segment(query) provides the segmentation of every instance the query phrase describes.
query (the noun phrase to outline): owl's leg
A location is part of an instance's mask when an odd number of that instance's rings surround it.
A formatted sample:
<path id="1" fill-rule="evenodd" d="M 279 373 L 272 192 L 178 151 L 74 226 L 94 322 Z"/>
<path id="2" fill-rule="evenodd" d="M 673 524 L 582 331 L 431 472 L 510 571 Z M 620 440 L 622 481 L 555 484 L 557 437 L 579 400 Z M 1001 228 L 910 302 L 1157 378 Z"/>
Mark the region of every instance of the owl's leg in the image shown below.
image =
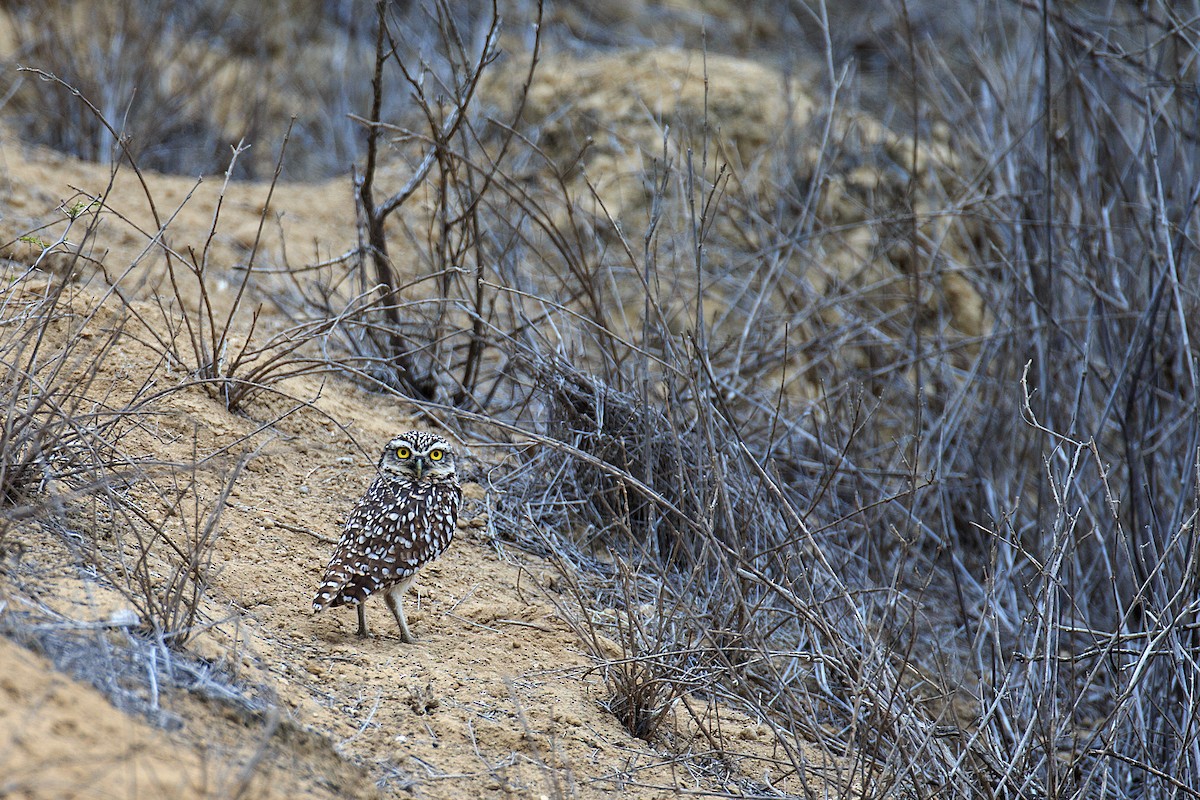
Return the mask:
<path id="1" fill-rule="evenodd" d="M 358 626 L 357 635 L 360 637 L 368 637 L 368 632 L 366 624 L 364 602 L 359 602 L 357 605 Z"/>
<path id="2" fill-rule="evenodd" d="M 400 629 L 401 639 L 404 643 L 414 643 L 415 639 L 408 627 L 402 605 L 403 596 L 412 582 L 415 576 L 411 576 L 389 588 L 385 593 L 385 598 L 388 605 L 395 617 Z"/>

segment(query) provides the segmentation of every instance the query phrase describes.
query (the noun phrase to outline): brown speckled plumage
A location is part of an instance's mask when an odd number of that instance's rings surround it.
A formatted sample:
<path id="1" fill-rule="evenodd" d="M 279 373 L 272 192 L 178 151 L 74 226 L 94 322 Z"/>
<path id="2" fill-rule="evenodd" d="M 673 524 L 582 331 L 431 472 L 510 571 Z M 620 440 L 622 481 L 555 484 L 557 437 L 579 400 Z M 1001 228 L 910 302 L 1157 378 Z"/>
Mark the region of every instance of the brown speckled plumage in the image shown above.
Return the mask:
<path id="1" fill-rule="evenodd" d="M 351 513 L 313 601 L 314 611 L 345 604 L 357 604 L 360 636 L 366 634 L 363 604 L 368 596 L 381 591 L 396 618 L 403 642 L 412 641 L 400 601 L 421 566 L 439 557 L 450 544 L 455 531 L 462 494 L 456 475 L 454 453 L 446 440 L 436 434 L 411 430 L 392 439 L 382 453 L 376 478 Z"/>

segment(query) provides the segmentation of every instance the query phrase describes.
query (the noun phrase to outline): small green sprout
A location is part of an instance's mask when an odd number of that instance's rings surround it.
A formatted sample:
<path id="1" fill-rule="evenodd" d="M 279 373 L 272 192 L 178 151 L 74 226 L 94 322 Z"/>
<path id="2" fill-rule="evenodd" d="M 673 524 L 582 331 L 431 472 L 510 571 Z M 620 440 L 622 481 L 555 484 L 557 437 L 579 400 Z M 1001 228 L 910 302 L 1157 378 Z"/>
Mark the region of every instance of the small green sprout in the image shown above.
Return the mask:
<path id="1" fill-rule="evenodd" d="M 98 200 L 86 201 L 80 200 L 68 207 L 64 207 L 63 211 L 66 216 L 72 220 L 76 219 L 84 213 L 100 205 Z"/>
<path id="2" fill-rule="evenodd" d="M 44 250 L 48 249 L 51 245 L 46 241 L 32 234 L 18 236 L 18 241 L 24 242 Z"/>

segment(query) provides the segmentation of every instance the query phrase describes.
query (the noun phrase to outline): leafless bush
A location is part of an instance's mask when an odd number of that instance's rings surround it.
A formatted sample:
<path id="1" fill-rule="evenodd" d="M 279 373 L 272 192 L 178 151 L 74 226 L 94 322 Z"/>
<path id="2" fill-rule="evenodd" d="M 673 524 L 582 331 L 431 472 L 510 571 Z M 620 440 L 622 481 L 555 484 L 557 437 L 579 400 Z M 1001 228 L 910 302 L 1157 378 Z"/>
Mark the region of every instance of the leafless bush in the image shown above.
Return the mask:
<path id="1" fill-rule="evenodd" d="M 152 376 L 120 376 L 102 368 L 115 345 L 127 336 L 128 316 L 109 314 L 104 303 L 89 296 L 69 297 L 70 277 L 50 279 L 31 271 L 13 277 L 0 314 L 0 365 L 3 369 L 3 427 L 0 431 L 0 474 L 3 506 L 0 510 L 0 540 L 17 523 L 66 531 L 66 518 L 90 506 L 96 527 L 69 539 L 74 549 L 132 603 L 142 622 L 161 639 L 181 646 L 191 634 L 204 593 L 221 510 L 241 464 L 228 473 L 223 489 L 210 505 L 200 497 L 193 462 L 191 479 L 179 485 L 180 467 L 158 463 L 143 453 L 131 454 L 123 439 L 138 429 L 160 396 Z M 156 486 L 163 475 L 170 477 L 174 490 L 160 485 L 158 496 L 131 493 L 131 485 Z M 102 528 L 111 531 L 114 545 L 110 550 L 102 542 Z"/>
<path id="2" fill-rule="evenodd" d="M 1015 35 L 980 52 L 968 74 L 951 81 L 940 54 L 917 43 L 911 65 L 930 93 L 924 112 L 947 120 L 986 166 L 975 186 L 987 188 L 978 210 L 990 221 L 991 235 L 975 256 L 991 271 L 984 287 L 997 320 L 979 355 L 974 379 L 961 385 L 962 409 L 929 419 L 930 469 L 945 477 L 918 498 L 914 513 L 962 522 L 942 527 L 962 564 L 953 572 L 968 594 L 960 613 L 981 713 L 972 738 L 985 742 L 1002 766 L 997 780 L 1011 792 L 1063 797 L 1098 797 L 1118 785 L 1117 796 L 1193 796 L 1200 779 L 1196 731 L 1195 665 L 1179 655 L 1195 646 L 1194 611 L 1197 424 L 1194 263 L 1197 157 L 1188 118 L 1194 111 L 1176 88 L 1194 79 L 1195 67 L 1178 55 L 1195 47 L 1195 7 L 1156 3 L 1135 9 L 1056 9 L 1048 4 L 1021 6 L 1009 22 Z"/>
<path id="3" fill-rule="evenodd" d="M 171 485 L 162 485 L 162 481 L 149 482 L 156 490 L 137 497 L 125 491 L 104 493 L 95 512 L 111 526 L 113 543 L 111 549 L 94 541 L 84 550 L 96 570 L 124 596 L 138 613 L 141 623 L 156 639 L 181 649 L 199 628 L 197 622 L 211 579 L 213 546 L 220 531 L 220 520 L 231 491 L 245 463 L 245 457 L 223 475 L 217 496 L 208 498 L 198 484 L 195 462 L 190 477 L 179 468 L 170 469 Z"/>
<path id="4" fill-rule="evenodd" d="M 818 289 L 819 259 L 839 246 L 846 229 L 828 221 L 822 187 L 879 148 L 844 122 L 848 76 L 828 60 L 826 105 L 807 134 L 822 145 L 814 163 L 784 158 L 792 194 L 767 214 L 705 160 L 663 153 L 646 176 L 651 212 L 639 245 L 599 207 L 601 193 L 577 196 L 530 129 L 497 166 L 475 207 L 489 212 L 491 238 L 520 243 L 521 270 L 499 257 L 478 267 L 493 301 L 483 327 L 487 391 L 474 397 L 502 428 L 543 443 L 503 488 L 510 498 L 497 512 L 511 530 L 566 530 L 586 548 L 611 549 L 680 597 L 704 657 L 738 679 L 705 687 L 849 758 L 855 781 L 872 795 L 1051 796 L 1173 796 L 1198 783 L 1194 715 L 1196 454 L 1192 263 L 1196 203 L 1194 149 L 1182 97 L 1195 69 L 1185 57 L 1195 26 L 1173 6 L 1092 18 L 1080 8 L 1013 7 L 998 20 L 1012 36 L 973 44 L 974 64 L 948 63 L 906 24 L 892 31 L 919 90 L 907 96 L 910 134 L 879 155 L 903 177 L 892 194 L 882 185 L 862 197 L 863 222 L 896 276 Z M 627 672 L 615 671 L 634 728 L 653 719 L 658 687 L 671 673 L 626 638 Z M 978 332 L 964 336 L 927 297 L 961 280 L 981 297 L 986 315 Z M 737 245 L 716 218 L 728 214 L 770 258 L 742 302 L 732 304 Z M 953 131 L 954 163 L 931 164 L 932 120 Z M 538 189 L 512 178 L 519 164 L 558 170 Z M 797 371 L 823 391 L 814 403 L 798 392 Z M 634 325 L 627 317 L 630 285 L 641 286 Z M 408 345 L 430 353 L 428 333 Z M 629 600 L 607 596 L 625 614 Z"/>
<path id="5" fill-rule="evenodd" d="M 368 63 L 370 46 L 353 15 L 331 3 L 254 3 L 241 0 L 217 0 L 183 4 L 125 0 L 100 6 L 68 0 L 5 3 L 4 11 L 15 35 L 15 62 L 59 76 L 61 86 L 17 78 L 6 109 L 23 137 L 90 160 L 104 162 L 122 157 L 119 139 L 146 169 L 197 174 L 210 171 L 236 141 L 260 143 L 280 140 L 293 117 L 301 115 L 297 132 L 300 147 L 288 167 L 294 175 L 320 176 L 343 170 L 357 154 L 354 128 L 344 114 L 326 112 L 354 101 L 354 91 L 363 89 L 357 77 Z M 236 164 L 239 178 L 267 178 L 273 165 L 269 149 L 250 152 Z M 115 134 L 78 103 L 63 86 L 73 86 L 95 103 L 104 119 L 117 123 Z M 285 51 L 302 53 L 302 58 L 280 58 Z"/>
<path id="6" fill-rule="evenodd" d="M 398 43 L 393 31 L 405 29 L 389 24 L 388 5 L 378 1 L 375 67 L 369 116 L 360 120 L 367 130 L 366 161 L 356 183 L 360 236 L 358 271 L 362 290 L 380 293 L 379 324 L 361 330 L 364 335 L 352 340 L 353 354 L 372 363 L 371 376 L 425 400 L 449 401 L 459 406 L 481 408 L 476 393 L 484 381 L 482 372 L 495 304 L 482 265 L 510 257 L 514 242 L 497 241 L 490 233 L 491 214 L 486 199 L 502 176 L 498 174 L 505 154 L 516 135 L 514 127 L 521 114 L 521 105 L 506 124 L 482 118 L 473 106 L 483 74 L 498 57 L 499 11 L 494 2 L 479 34 L 463 29 L 450 4 L 438 1 L 428 6 L 438 46 L 409 61 L 404 57 L 420 45 Z M 426 273 L 410 283 L 389 252 L 389 236 L 384 223 L 420 192 L 432 206 L 426 230 L 418 230 L 405 220 L 405 238 L 421 243 L 419 267 Z M 384 133 L 395 133 L 399 142 L 416 142 L 420 153 L 405 184 L 384 199 L 376 199 Z M 382 117 L 385 83 L 395 72 L 420 111 L 422 131 L 388 123 Z M 484 148 L 486 130 L 498 126 L 501 131 L 499 146 Z M 429 290 L 420 303 L 405 302 L 404 295 Z M 539 37 L 535 34 L 529 76 L 537 62 Z"/>
<path id="7" fill-rule="evenodd" d="M 110 289 L 130 310 L 138 292 L 127 285 L 129 276 L 141 261 L 162 255 L 170 294 L 156 291 L 150 295 L 160 314 L 159 320 L 147 320 L 140 314 L 133 314 L 142 324 L 142 334 L 172 366 L 189 372 L 193 378 L 221 398 L 229 410 L 241 410 L 251 397 L 270 390 L 285 379 L 328 369 L 328 361 L 315 344 L 331 331 L 354 323 L 371 308 L 354 298 L 336 313 L 306 318 L 266 336 L 258 330 L 262 304 L 248 309 L 263 229 L 282 170 L 291 128 L 284 134 L 250 254 L 236 278 L 236 290 L 227 308 L 219 308 L 213 299 L 215 282 L 222 280 L 209 256 L 221 222 L 222 207 L 237 161 L 246 148 L 240 143 L 233 149 L 208 234 L 198 253 L 191 245 L 181 254 L 167 235 L 174 217 L 164 219 L 131 148 L 112 123 L 88 97 L 56 76 L 34 68 L 22 69 L 63 88 L 100 126 L 116 137 L 123 155 L 136 175 L 157 230 L 148 235 L 129 222 L 126 214 L 108 203 L 108 191 L 84 198 L 71 213 L 86 209 L 111 215 L 148 238 L 147 247 L 137 260 L 119 270 L 101 269 Z M 121 167 L 119 159 L 114 165 L 114 176 Z M 46 245 L 46 253 L 56 246 Z"/>
<path id="8" fill-rule="evenodd" d="M 115 445 L 128 428 L 127 407 L 110 407 L 102 399 L 109 391 L 100 378 L 100 365 L 123 335 L 127 320 L 120 317 L 99 321 L 100 309 L 92 306 L 80 311 L 70 300 L 72 276 L 80 256 L 67 242 L 75 229 L 87 228 L 81 235 L 86 241 L 97 219 L 96 210 L 87 204 L 65 209 L 64 230 L 54 243 L 31 237 L 40 252 L 28 269 L 21 270 L 12 262 L 3 278 L 8 286 L 0 308 L 0 490 L 0 540 L 8 525 L 36 513 L 41 504 L 34 496 L 47 490 L 67 496 L 93 490 L 107 480 L 102 468 L 121 469 Z M 66 259 L 64 274 L 48 281 L 39 268 L 43 261 L 57 255 Z M 145 384 L 134 392 L 134 405 L 145 392 Z"/>
<path id="9" fill-rule="evenodd" d="M 683 694 L 707 689 L 714 683 L 712 663 L 705 658 L 709 651 L 695 639 L 699 627 L 687 621 L 690 610 L 682 596 L 619 561 L 604 583 L 578 570 L 577 560 L 543 530 L 542 534 L 561 573 L 572 604 L 558 607 L 597 660 L 608 692 L 606 707 L 631 734 L 654 744 Z M 607 599 L 597 603 L 597 590 Z"/>
<path id="10" fill-rule="evenodd" d="M 7 290 L 0 308 L 0 359 L 3 423 L 0 433 L 0 540 L 15 526 L 57 532 L 82 563 L 127 598 L 145 629 L 161 644 L 181 647 L 194 632 L 207 589 L 214 541 L 224 503 L 242 465 L 227 470 L 215 497 L 208 497 L 198 483 L 199 455 L 186 464 L 164 463 L 126 440 L 146 433 L 145 422 L 173 392 L 188 389 L 189 381 L 162 388 L 157 371 L 166 363 L 182 361 L 168 337 L 146 325 L 143 313 L 123 293 L 122 281 L 130 272 L 113 270 L 107 289 L 77 283 L 101 218 L 114 213 L 107 190 L 62 207 L 64 218 L 54 241 L 46 241 L 46 231 L 22 238 L 39 252 L 27 270 L 10 261 L 5 276 Z M 134 341 L 158 342 L 161 359 L 141 373 L 128 374 L 110 363 L 116 347 Z M 152 239 L 161 243 L 168 227 L 165 223 Z"/>
<path id="11" fill-rule="evenodd" d="M 237 278 L 235 294 L 227 310 L 216 309 L 212 297 L 216 274 L 210 259 L 211 246 L 219 228 L 222 204 L 237 161 L 244 148 L 235 146 L 207 237 L 199 254 L 189 247 L 186 258 L 164 246 L 164 253 L 173 302 L 169 309 L 157 293 L 155 299 L 168 330 L 181 327 L 186 334 L 186 351 L 173 340 L 154 334 L 166 355 L 192 371 L 195 377 L 217 394 L 229 410 L 241 410 L 253 396 L 270 390 L 285 379 L 326 369 L 327 362 L 313 346 L 324 334 L 356 313 L 353 305 L 334 318 L 307 319 L 267 336 L 258 330 L 262 304 L 249 309 L 250 294 L 261 238 L 273 195 L 282 170 L 290 132 L 290 127 L 281 145 L 252 249 Z M 194 290 L 199 302 L 193 312 L 188 290 Z"/>

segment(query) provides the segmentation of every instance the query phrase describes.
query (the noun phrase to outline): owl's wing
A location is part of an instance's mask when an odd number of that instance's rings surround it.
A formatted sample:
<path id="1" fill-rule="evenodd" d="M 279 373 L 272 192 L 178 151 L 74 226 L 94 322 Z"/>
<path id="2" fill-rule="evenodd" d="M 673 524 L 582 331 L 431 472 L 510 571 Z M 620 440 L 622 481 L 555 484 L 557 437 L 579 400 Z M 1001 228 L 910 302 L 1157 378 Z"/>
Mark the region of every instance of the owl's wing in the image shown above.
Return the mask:
<path id="1" fill-rule="evenodd" d="M 449 546 L 456 528 L 457 516 L 462 494 L 458 483 L 418 483 L 413 485 L 411 491 L 398 496 L 394 507 L 385 514 L 385 518 L 396 527 L 396 532 L 383 550 L 384 565 L 398 569 L 400 579 L 414 573 L 420 566 L 437 558 Z"/>
<path id="2" fill-rule="evenodd" d="M 347 603 L 361 603 L 370 595 L 414 574 L 420 566 L 441 554 L 450 543 L 456 526 L 458 508 L 461 501 L 461 488 L 456 484 L 419 484 L 401 483 L 399 493 L 393 489 L 394 481 L 376 480 L 351 512 L 340 540 L 330 561 L 313 603 L 315 610 Z"/>
<path id="3" fill-rule="evenodd" d="M 319 611 L 326 607 L 361 602 L 384 585 L 382 571 L 377 568 L 380 544 L 388 538 L 387 513 L 397 505 L 397 497 L 387 482 L 377 479 L 353 508 L 345 524 L 341 537 L 329 562 L 313 602 L 314 610 Z"/>

